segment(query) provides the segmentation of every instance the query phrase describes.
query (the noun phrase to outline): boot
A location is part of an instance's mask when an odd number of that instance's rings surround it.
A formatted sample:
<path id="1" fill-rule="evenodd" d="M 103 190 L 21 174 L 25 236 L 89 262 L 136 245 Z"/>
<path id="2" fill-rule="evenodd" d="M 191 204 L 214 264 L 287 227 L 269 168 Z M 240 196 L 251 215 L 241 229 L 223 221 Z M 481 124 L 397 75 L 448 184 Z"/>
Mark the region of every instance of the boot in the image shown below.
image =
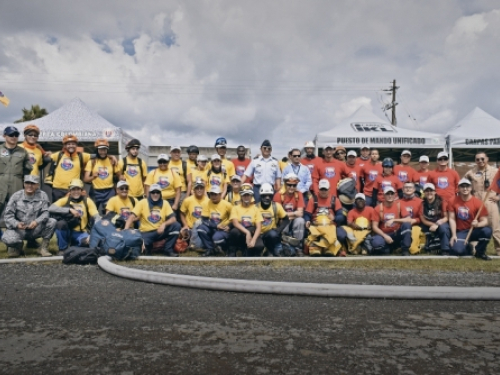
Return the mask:
<path id="1" fill-rule="evenodd" d="M 236 248 L 234 247 L 229 247 L 228 253 L 227 256 L 230 257 L 236 257 Z"/>
<path id="2" fill-rule="evenodd" d="M 28 239 L 26 246 L 29 248 L 39 249 L 40 245 L 36 240 L 37 239 L 30 238 L 32 239 Z"/>
<path id="3" fill-rule="evenodd" d="M 42 242 L 41 246 L 37 251 L 37 253 L 43 257 L 50 257 L 53 255 L 49 252 L 48 248 L 49 244 L 49 239 L 43 239 Z"/>
<path id="4" fill-rule="evenodd" d="M 212 255 L 212 251 L 209 249 L 207 249 L 202 255 L 202 257 L 208 257 Z"/>
<path id="5" fill-rule="evenodd" d="M 23 243 L 22 243 L 13 247 L 9 247 L 7 248 L 8 252 L 8 257 L 11 258 L 18 257 L 24 254 L 23 251 Z"/>

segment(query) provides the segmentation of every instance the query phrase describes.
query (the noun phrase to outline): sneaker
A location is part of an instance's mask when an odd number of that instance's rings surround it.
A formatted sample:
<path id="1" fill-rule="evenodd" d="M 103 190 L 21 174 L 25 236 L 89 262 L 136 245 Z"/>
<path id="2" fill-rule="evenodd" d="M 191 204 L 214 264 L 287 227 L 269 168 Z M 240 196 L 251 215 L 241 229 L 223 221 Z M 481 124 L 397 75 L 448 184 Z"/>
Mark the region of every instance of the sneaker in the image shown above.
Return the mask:
<path id="1" fill-rule="evenodd" d="M 283 242 L 284 242 L 294 247 L 296 247 L 300 245 L 300 240 L 297 239 L 291 236 L 283 235 L 282 234 L 282 238 Z"/>
<path id="2" fill-rule="evenodd" d="M 404 256 L 410 256 L 410 254 L 408 250 L 404 251 L 403 250 L 401 255 Z"/>
<path id="3" fill-rule="evenodd" d="M 477 253 L 476 251 L 476 254 L 474 256 L 479 259 L 481 259 L 487 261 L 491 261 L 492 259 L 485 253 Z"/>
<path id="4" fill-rule="evenodd" d="M 15 247 L 8 247 L 7 249 L 7 253 L 9 258 L 13 258 L 21 256 L 22 252 L 19 248 Z"/>

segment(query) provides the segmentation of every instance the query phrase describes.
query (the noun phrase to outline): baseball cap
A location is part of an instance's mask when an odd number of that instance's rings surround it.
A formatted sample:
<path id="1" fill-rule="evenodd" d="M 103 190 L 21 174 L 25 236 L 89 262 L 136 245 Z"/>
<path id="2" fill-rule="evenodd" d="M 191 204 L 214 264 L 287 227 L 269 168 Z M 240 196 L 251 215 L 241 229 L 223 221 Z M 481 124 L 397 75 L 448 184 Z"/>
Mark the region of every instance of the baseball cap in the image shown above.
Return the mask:
<path id="1" fill-rule="evenodd" d="M 200 177 L 196 177 L 194 184 L 194 187 L 200 186 L 204 186 L 206 185 L 202 178 Z"/>
<path id="2" fill-rule="evenodd" d="M 458 187 L 459 186 L 463 184 L 466 184 L 471 185 L 471 181 L 470 180 L 466 178 L 462 178 L 458 183 Z"/>
<path id="3" fill-rule="evenodd" d="M 160 154 L 159 154 L 157 158 L 157 161 L 164 160 L 169 161 L 170 159 L 170 157 L 166 154 L 162 154 L 164 153 Z"/>
<path id="4" fill-rule="evenodd" d="M 261 147 L 272 147 L 272 146 L 269 140 L 268 141 L 267 139 L 263 141 L 261 145 Z"/>
<path id="5" fill-rule="evenodd" d="M 430 189 L 434 191 L 436 190 L 435 187 L 436 186 L 432 183 L 426 183 L 425 185 L 424 183 L 423 189 L 424 191 L 428 189 Z"/>
<path id="6" fill-rule="evenodd" d="M 328 180 L 324 179 L 322 179 L 321 181 L 320 179 L 318 186 L 320 190 L 323 189 L 328 189 L 330 188 L 330 184 Z"/>
<path id="7" fill-rule="evenodd" d="M 310 141 L 307 141 L 304 146 L 304 148 L 315 148 L 314 142 Z"/>
<path id="8" fill-rule="evenodd" d="M 204 155 L 201 154 L 197 156 L 197 160 L 198 162 L 203 161 L 208 161 L 208 158 Z"/>
<path id="9" fill-rule="evenodd" d="M 406 155 L 410 155 L 410 156 L 412 155 L 410 151 L 408 150 L 403 150 L 401 154 L 401 156 Z"/>
<path id="10" fill-rule="evenodd" d="M 181 151 L 181 147 L 179 146 L 172 146 L 170 150 L 170 152 L 171 152 L 175 150 Z"/>
<path id="11" fill-rule="evenodd" d="M 254 194 L 252 185 L 247 183 L 243 183 L 240 189 L 240 197 L 241 195 L 250 194 Z"/>
<path id="12" fill-rule="evenodd" d="M 347 156 L 352 156 L 357 157 L 357 155 L 356 151 L 352 150 L 350 150 L 347 154 Z"/>
<path id="13" fill-rule="evenodd" d="M 70 191 L 73 187 L 77 187 L 81 189 L 85 188 L 84 187 L 84 183 L 81 180 L 77 178 L 78 179 L 72 179 L 69 184 L 69 187 Z"/>
<path id="14" fill-rule="evenodd" d="M 121 188 L 123 186 L 129 186 L 128 182 L 125 180 L 120 180 L 117 184 L 117 188 Z"/>
<path id="15" fill-rule="evenodd" d="M 360 148 L 360 150 L 366 149 L 370 149 L 370 146 L 366 145 L 362 145 Z"/>
<path id="16" fill-rule="evenodd" d="M 227 141 L 224 137 L 220 137 L 216 139 L 215 144 L 215 148 L 224 147 L 228 146 L 227 145 Z"/>
<path id="17" fill-rule="evenodd" d="M 444 157 L 448 158 L 449 156 L 447 152 L 446 151 L 442 151 L 438 153 L 437 158 L 438 159 L 442 157 Z"/>
<path id="18" fill-rule="evenodd" d="M 424 155 L 422 156 L 420 156 L 419 161 L 420 162 L 427 162 L 428 164 L 429 160 L 429 157 Z"/>
<path id="19" fill-rule="evenodd" d="M 220 155 L 216 154 L 213 154 L 211 157 L 212 162 L 214 160 L 221 160 L 221 159 Z"/>
<path id="20" fill-rule="evenodd" d="M 361 193 L 357 193 L 355 196 L 355 200 L 357 199 L 361 199 L 366 200 L 365 194 Z"/>
<path id="21" fill-rule="evenodd" d="M 384 194 L 389 193 L 387 192 L 392 192 L 396 193 L 395 189 L 391 186 L 389 186 L 384 189 Z"/>
<path id="22" fill-rule="evenodd" d="M 16 134 L 17 134 L 18 137 L 20 133 L 19 131 L 16 127 L 12 126 L 8 126 L 4 129 L 4 133 L 3 134 L 8 136 L 12 136 Z"/>
<path id="23" fill-rule="evenodd" d="M 220 194 L 221 194 L 221 190 L 219 186 L 215 185 L 212 185 L 209 191 L 209 193 Z"/>
<path id="24" fill-rule="evenodd" d="M 324 147 L 324 149 L 331 148 L 331 149 L 335 149 L 335 146 L 331 144 L 326 144 Z"/>
<path id="25" fill-rule="evenodd" d="M 231 177 L 231 181 L 236 180 L 241 182 L 241 177 L 238 175 L 234 175 Z"/>
<path id="26" fill-rule="evenodd" d="M 39 182 L 39 176 L 35 175 L 25 175 L 24 178 L 24 182 L 32 182 L 30 183 L 38 184 Z"/>
<path id="27" fill-rule="evenodd" d="M 158 191 L 161 192 L 162 190 L 160 185 L 158 184 L 152 184 L 150 187 L 149 191 L 150 193 L 154 191 Z"/>

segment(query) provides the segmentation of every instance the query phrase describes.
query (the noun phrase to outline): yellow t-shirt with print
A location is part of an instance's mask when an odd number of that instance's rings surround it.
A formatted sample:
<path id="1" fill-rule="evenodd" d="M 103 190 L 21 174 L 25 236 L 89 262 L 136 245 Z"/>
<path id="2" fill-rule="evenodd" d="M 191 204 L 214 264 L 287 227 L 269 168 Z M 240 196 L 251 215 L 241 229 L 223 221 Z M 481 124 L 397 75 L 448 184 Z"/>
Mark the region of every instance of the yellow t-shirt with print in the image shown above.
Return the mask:
<path id="1" fill-rule="evenodd" d="M 69 154 L 64 153 L 60 161 L 55 169 L 55 174 L 53 180 L 53 188 L 60 189 L 69 189 L 69 183 L 74 179 L 80 179 L 82 170 L 79 157 L 76 151 L 70 158 Z M 86 153 L 82 153 L 83 169 L 90 160 L 90 154 Z M 52 153 L 51 158 L 53 162 L 57 162 L 60 152 L 57 152 L 53 154 Z"/>
<path id="2" fill-rule="evenodd" d="M 24 143 L 20 143 L 19 146 L 25 148 L 29 156 L 29 161 L 33 168 L 30 174 L 38 176 L 40 173 L 40 167 L 43 163 L 43 155 L 41 151 L 38 147 L 34 146 L 32 147 L 29 145 L 25 145 Z"/>
<path id="3" fill-rule="evenodd" d="M 257 206 L 262 215 L 263 220 L 261 233 L 265 233 L 273 229 L 277 228 L 276 217 L 279 221 L 279 219 L 283 219 L 288 216 L 286 212 L 283 208 L 281 204 L 274 202 L 276 210 L 276 212 L 274 212 L 272 203 L 266 210 L 259 204 Z"/>
<path id="4" fill-rule="evenodd" d="M 129 195 L 135 197 L 141 197 L 144 195 L 143 180 L 147 175 L 147 166 L 144 160 L 142 160 L 142 176 L 140 176 L 141 172 L 139 165 L 138 157 L 133 160 L 127 155 L 127 165 L 126 169 L 123 173 L 125 179 L 129 185 Z M 123 159 L 120 159 L 117 169 L 120 173 L 123 171 L 123 165 L 124 167 Z"/>
<path id="5" fill-rule="evenodd" d="M 221 160 L 221 169 L 224 173 L 225 172 L 229 179 L 230 178 L 236 174 L 234 163 L 226 158 L 225 158 Z M 211 162 L 209 163 L 207 163 L 207 168 L 205 169 L 210 170 L 212 167 Z"/>
<path id="6" fill-rule="evenodd" d="M 78 202 L 69 202 L 71 207 L 79 212 L 81 216 L 81 220 L 80 225 L 72 229 L 76 231 L 83 232 L 85 231 L 89 221 L 89 218 L 87 214 L 87 210 L 88 208 L 88 214 L 92 217 L 99 214 L 94 202 L 89 198 L 87 197 L 82 199 L 82 201 Z M 69 197 L 65 196 L 53 204 L 59 207 L 63 207 L 67 204 Z M 83 199 L 86 199 L 87 207 L 86 209 Z"/>
<path id="7" fill-rule="evenodd" d="M 210 170 L 206 172 L 205 171 L 207 178 L 207 183 L 206 187 L 208 192 L 212 186 L 219 186 L 222 192 L 225 184 L 229 183 L 229 179 L 227 175 L 222 172 L 220 173 L 216 173 Z"/>
<path id="8" fill-rule="evenodd" d="M 174 161 L 175 160 L 170 160 L 169 165 L 169 169 L 170 169 L 178 174 L 181 180 L 182 188 L 181 186 L 181 191 L 184 192 L 187 190 L 187 186 L 186 181 L 187 175 L 185 178 L 184 173 L 184 171 L 182 165 L 182 160 Z M 189 170 L 186 162 L 186 173 L 189 174 Z"/>
<path id="9" fill-rule="evenodd" d="M 140 232 L 147 232 L 157 230 L 166 220 L 166 218 L 173 214 L 173 212 L 170 205 L 167 201 L 163 200 L 163 206 L 155 205 L 150 209 L 148 199 L 144 199 L 136 203 L 135 207 L 132 211 L 136 217 L 140 218 Z"/>
<path id="10" fill-rule="evenodd" d="M 102 159 L 96 158 L 89 161 L 86 165 L 85 172 L 92 172 L 92 176 L 98 176 L 92 181 L 92 185 L 94 189 L 106 189 L 113 188 L 114 184 L 113 177 L 117 170 L 117 166 L 113 167 L 111 162 L 108 158 Z M 96 163 L 93 165 L 94 161 Z"/>
<path id="11" fill-rule="evenodd" d="M 191 195 L 183 201 L 180 210 L 184 215 L 186 219 L 189 228 L 192 228 L 195 222 L 199 219 L 201 219 L 203 207 L 204 204 L 210 200 L 208 198 L 205 194 L 201 200 L 197 199 L 195 195 Z"/>
<path id="12" fill-rule="evenodd" d="M 175 198 L 177 188 L 181 188 L 182 186 L 181 180 L 178 174 L 174 172 L 169 168 L 165 171 L 163 171 L 158 168 L 149 172 L 144 183 L 146 185 L 159 184 L 162 190 L 162 199 L 171 199 Z"/>
<path id="13" fill-rule="evenodd" d="M 208 200 L 203 206 L 202 216 L 214 221 L 218 225 L 226 226 L 229 225 L 232 208 L 233 206 L 228 202 L 222 199 L 218 204 L 214 204 L 211 200 Z"/>
<path id="14" fill-rule="evenodd" d="M 231 221 L 235 219 L 246 228 L 251 226 L 255 226 L 257 222 L 262 222 L 263 220 L 262 216 L 258 208 L 253 204 L 247 207 L 241 205 L 233 206 L 231 213 L 230 219 Z"/>
<path id="15" fill-rule="evenodd" d="M 132 201 L 135 198 L 128 197 L 124 199 L 117 195 L 109 199 L 106 207 L 106 211 L 112 211 L 120 215 L 125 221 L 129 216 L 137 202 L 136 200 L 134 205 Z"/>
<path id="16" fill-rule="evenodd" d="M 198 169 L 191 171 L 191 179 L 193 186 L 193 190 L 194 188 L 194 182 L 195 182 L 197 178 L 201 178 L 205 183 L 206 186 L 208 186 L 208 179 L 207 172 L 206 170 L 202 171 L 201 171 Z"/>

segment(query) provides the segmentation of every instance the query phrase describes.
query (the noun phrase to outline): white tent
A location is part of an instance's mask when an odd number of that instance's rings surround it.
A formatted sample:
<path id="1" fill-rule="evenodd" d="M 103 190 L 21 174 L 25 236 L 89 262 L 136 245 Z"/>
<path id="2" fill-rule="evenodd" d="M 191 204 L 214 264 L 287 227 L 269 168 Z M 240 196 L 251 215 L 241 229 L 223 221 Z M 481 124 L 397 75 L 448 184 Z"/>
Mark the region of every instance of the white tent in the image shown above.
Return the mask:
<path id="1" fill-rule="evenodd" d="M 449 130 L 447 134 L 449 145 L 451 149 L 462 148 L 500 148 L 500 121 L 476 106 L 467 116 L 466 116 L 453 127 Z"/>
<path id="2" fill-rule="evenodd" d="M 439 134 L 417 131 L 393 126 L 387 121 L 380 118 L 367 108 L 362 106 L 352 115 L 348 118 L 342 121 L 332 129 L 316 135 L 316 147 L 324 147 L 327 143 L 335 146 L 340 145 L 346 147 L 359 147 L 362 145 L 367 145 L 371 147 L 386 148 L 426 148 L 443 149 L 445 146 L 445 137 Z"/>

